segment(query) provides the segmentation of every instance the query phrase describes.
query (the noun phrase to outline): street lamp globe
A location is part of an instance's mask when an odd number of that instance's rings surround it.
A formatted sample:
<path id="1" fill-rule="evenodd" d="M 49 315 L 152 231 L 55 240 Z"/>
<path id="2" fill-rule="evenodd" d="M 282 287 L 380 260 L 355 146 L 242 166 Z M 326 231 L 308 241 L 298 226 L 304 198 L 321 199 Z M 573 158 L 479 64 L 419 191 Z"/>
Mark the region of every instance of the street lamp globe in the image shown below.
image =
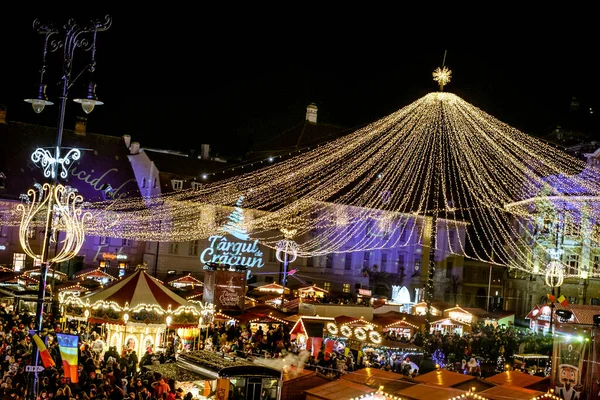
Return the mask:
<path id="1" fill-rule="evenodd" d="M 33 109 L 35 113 L 39 114 L 43 111 L 46 105 L 53 105 L 54 103 L 48 100 L 46 92 L 46 84 L 39 84 L 37 94 L 31 98 L 24 99 L 25 102 L 31 103 Z"/>
<path id="2" fill-rule="evenodd" d="M 87 95 L 83 98 L 75 98 L 73 101 L 81 104 L 83 111 L 87 114 L 91 113 L 94 109 L 96 105 L 103 105 L 104 103 L 99 100 L 95 92 L 96 86 L 95 82 L 91 82 L 88 86 Z"/>

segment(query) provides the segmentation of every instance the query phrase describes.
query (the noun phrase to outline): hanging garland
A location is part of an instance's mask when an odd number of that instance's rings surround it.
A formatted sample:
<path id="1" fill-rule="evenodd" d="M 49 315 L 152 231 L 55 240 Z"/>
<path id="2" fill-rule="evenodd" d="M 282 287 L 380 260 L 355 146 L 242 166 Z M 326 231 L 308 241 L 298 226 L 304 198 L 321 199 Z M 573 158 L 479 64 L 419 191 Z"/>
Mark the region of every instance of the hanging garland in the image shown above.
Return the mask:
<path id="1" fill-rule="evenodd" d="M 367 335 L 364 329 L 359 327 L 354 330 L 354 334 L 356 338 L 360 341 L 365 341 L 367 337 Z"/>
<path id="2" fill-rule="evenodd" d="M 372 330 L 373 331 L 370 331 L 368 335 L 370 341 L 376 344 L 380 344 L 382 340 L 382 337 L 380 333 L 376 331 Z"/>
<path id="3" fill-rule="evenodd" d="M 326 326 L 327 329 L 329 333 L 333 335 L 337 335 L 339 330 L 336 324 L 332 322 L 328 322 Z"/>
<path id="4" fill-rule="evenodd" d="M 340 329 L 341 334 L 346 337 L 349 338 L 352 336 L 352 332 L 351 328 L 345 325 L 343 325 Z"/>

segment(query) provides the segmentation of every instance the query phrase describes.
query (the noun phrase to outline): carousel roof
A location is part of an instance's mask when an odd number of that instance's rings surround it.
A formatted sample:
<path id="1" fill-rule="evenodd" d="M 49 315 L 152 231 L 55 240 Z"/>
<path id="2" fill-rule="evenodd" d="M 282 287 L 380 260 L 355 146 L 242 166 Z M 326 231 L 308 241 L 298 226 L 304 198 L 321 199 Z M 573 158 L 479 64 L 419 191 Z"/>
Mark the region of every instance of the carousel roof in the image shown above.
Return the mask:
<path id="1" fill-rule="evenodd" d="M 85 297 L 92 305 L 97 302 L 114 302 L 122 308 L 127 302 L 130 308 L 134 308 L 140 305 L 155 304 L 166 310 L 170 307 L 174 310 L 181 306 L 185 306 L 194 307 L 194 304 L 177 295 L 158 280 L 148 275 L 145 268 L 138 268 L 134 273 L 118 281 L 112 283 L 100 291 Z"/>

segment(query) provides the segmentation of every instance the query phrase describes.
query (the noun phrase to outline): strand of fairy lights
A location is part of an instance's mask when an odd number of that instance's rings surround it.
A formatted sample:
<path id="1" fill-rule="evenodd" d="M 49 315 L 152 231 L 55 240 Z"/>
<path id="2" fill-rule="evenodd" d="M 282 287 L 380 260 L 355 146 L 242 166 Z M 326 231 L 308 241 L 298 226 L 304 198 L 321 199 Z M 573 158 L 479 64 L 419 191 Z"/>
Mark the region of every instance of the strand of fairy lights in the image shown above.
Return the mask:
<path id="1" fill-rule="evenodd" d="M 278 228 L 291 226 L 298 231 L 296 239 L 300 244 L 298 255 L 303 257 L 346 252 L 403 248 L 422 241 L 433 211 L 438 213 L 438 250 L 443 246 L 450 253 L 472 256 L 477 259 L 526 270 L 532 270 L 535 259 L 531 254 L 530 242 L 536 239 L 527 232 L 533 218 L 522 210 L 546 185 L 549 174 L 568 177 L 565 190 L 576 192 L 578 196 L 567 196 L 551 187 L 542 199 L 582 198 L 579 205 L 568 211 L 567 225 L 572 231 L 579 222 L 577 215 L 583 203 L 590 204 L 589 219 L 599 217 L 600 173 L 564 153 L 499 121 L 451 93 L 430 93 L 392 114 L 341 138 L 264 168 L 220 181 L 203 184 L 200 188 L 139 199 L 125 199 L 88 205 L 94 217 L 86 226 L 86 234 L 121 237 L 149 241 L 185 241 L 205 238 L 218 232 L 221 222 L 232 211 L 230 206 L 243 194 L 247 229 L 265 245 L 273 248 L 282 237 Z M 437 211 L 431 209 L 434 179 L 439 179 L 441 200 Z M 465 235 L 456 235 L 451 243 L 448 230 L 466 229 Z M 591 228 L 592 243 L 598 244 L 598 228 Z M 481 244 L 496 243 L 493 252 Z M 432 163 L 434 153 L 439 158 L 438 167 Z M 372 235 L 363 235 L 369 229 Z"/>

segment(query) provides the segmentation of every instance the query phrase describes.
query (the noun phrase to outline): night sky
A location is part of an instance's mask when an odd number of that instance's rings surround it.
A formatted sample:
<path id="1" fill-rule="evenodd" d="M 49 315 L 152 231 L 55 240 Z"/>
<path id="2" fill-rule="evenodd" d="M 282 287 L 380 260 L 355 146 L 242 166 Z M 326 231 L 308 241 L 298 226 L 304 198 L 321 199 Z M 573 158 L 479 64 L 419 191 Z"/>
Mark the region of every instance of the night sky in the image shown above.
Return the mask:
<path id="1" fill-rule="evenodd" d="M 41 37 L 31 29 L 34 18 L 63 24 L 69 15 L 81 23 L 110 14 L 114 23 L 108 31 L 97 34 L 97 94 L 105 103 L 88 116 L 88 132 L 119 136 L 129 134 L 144 147 L 168 148 L 186 151 L 208 142 L 219 155 L 242 155 L 250 142 L 273 136 L 303 121 L 307 104 L 314 102 L 319 106 L 319 121 L 350 128 L 360 126 L 387 115 L 437 89 L 430 75 L 447 53 L 446 64 L 453 72 L 453 80 L 446 89 L 503 121 L 531 135 L 546 136 L 559 124 L 566 128 L 577 123 L 567 115 L 573 95 L 580 101 L 579 125 L 597 134 L 597 119 L 585 114 L 590 107 L 599 112 L 593 62 L 599 47 L 593 25 L 584 21 L 555 23 L 541 18 L 535 21 L 523 19 L 493 21 L 477 17 L 437 25 L 438 16 L 393 18 L 397 14 L 357 12 L 353 15 L 324 10 L 322 6 L 306 3 L 306 7 L 279 12 L 224 5 L 222 10 L 167 10 L 123 11 L 101 10 L 92 12 L 64 13 L 24 10 L 6 16 L 0 27 L 3 60 L 0 64 L 0 104 L 6 104 L 8 120 L 55 126 L 58 113 L 57 104 L 37 116 L 23 100 L 38 82 L 42 51 Z M 69 101 L 65 128 L 73 128 L 76 115 L 84 115 L 77 104 Z M 50 53 L 48 63 L 49 74 L 60 72 L 62 56 Z M 49 96 L 57 103 L 58 76 L 47 81 Z M 77 51 L 76 61 L 87 60 L 88 53 Z"/>

